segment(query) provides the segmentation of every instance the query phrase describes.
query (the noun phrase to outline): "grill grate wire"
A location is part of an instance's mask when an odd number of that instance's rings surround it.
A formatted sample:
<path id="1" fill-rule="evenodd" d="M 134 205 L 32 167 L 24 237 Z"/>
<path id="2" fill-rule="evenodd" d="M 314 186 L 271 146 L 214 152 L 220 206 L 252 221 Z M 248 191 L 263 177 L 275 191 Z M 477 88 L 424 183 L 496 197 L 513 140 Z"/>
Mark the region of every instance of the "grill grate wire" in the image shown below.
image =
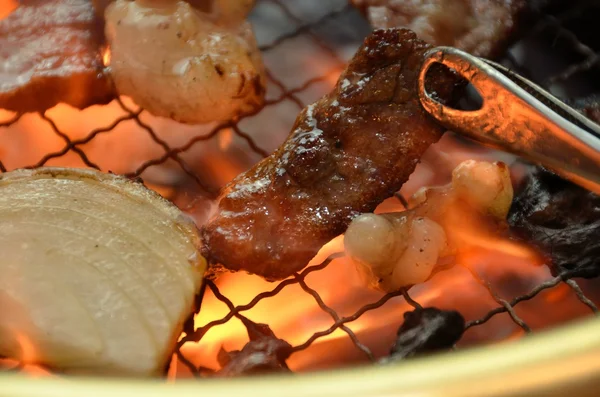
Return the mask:
<path id="1" fill-rule="evenodd" d="M 581 1 L 574 6 L 556 7 L 540 17 L 539 22 L 525 33 L 504 57 L 503 62 L 518 72 L 536 82 L 564 100 L 572 100 L 569 89 L 580 80 L 591 81 L 590 76 L 596 76 L 596 85 L 600 82 L 600 43 L 585 40 L 571 28 L 587 13 L 593 2 Z M 299 110 L 309 103 L 302 95 L 314 87 L 325 82 L 343 68 L 347 59 L 331 41 L 331 29 L 341 29 L 335 35 L 343 42 L 353 42 L 355 49 L 366 33 L 366 21 L 354 29 L 340 27 L 345 21 L 363 19 L 345 0 L 309 1 L 309 18 L 297 15 L 301 1 L 259 0 L 256 13 L 262 12 L 271 18 L 274 12 L 287 30 L 271 41 L 260 46 L 263 55 L 277 50 L 289 42 L 299 38 L 310 41 L 319 51 L 320 56 L 326 56 L 333 68 L 329 71 L 311 76 L 298 85 L 291 85 L 278 76 L 267 63 L 267 74 L 270 86 L 280 94 L 267 98 L 265 108 L 258 113 L 272 111 L 279 104 L 290 102 Z M 118 98 L 117 102 L 124 114 L 103 127 L 94 129 L 82 138 L 72 140 L 47 112 L 38 115 L 50 126 L 52 132 L 65 142 L 60 150 L 47 153 L 38 161 L 27 168 L 43 167 L 52 160 L 59 160 L 68 153 L 75 153 L 86 167 L 108 171 L 87 156 L 84 146 L 99 136 L 109 134 L 119 125 L 130 121 L 146 132 L 151 140 L 163 150 L 162 154 L 123 174 L 132 178 L 144 178 L 147 170 L 172 160 L 194 184 L 194 191 L 209 199 L 215 199 L 219 188 L 198 173 L 183 155 L 193 147 L 214 140 L 225 130 L 230 130 L 259 158 L 266 157 L 270 150 L 259 145 L 251 133 L 244 128 L 244 121 L 256 115 L 250 115 L 215 125 L 205 132 L 191 135 L 191 139 L 179 145 L 174 145 L 161 138 L 152 126 L 143 119 L 144 110 L 131 108 Z M 287 287 L 296 284 L 312 297 L 320 309 L 332 318 L 332 326 L 313 333 L 307 340 L 292 347 L 293 354 L 305 350 L 316 341 L 341 329 L 367 360 L 374 361 L 375 355 L 348 326 L 366 313 L 380 308 L 393 298 L 403 296 L 407 303 L 418 309 L 421 305 L 412 299 L 406 289 L 386 294 L 347 316 L 341 316 L 323 300 L 320 293 L 307 282 L 307 276 L 325 269 L 335 257 L 330 257 L 320 264 L 308 267 L 289 278 L 278 283 L 270 290 L 258 294 L 246 304 L 236 305 L 220 291 L 217 283 L 207 280 L 198 299 L 200 307 L 203 297 L 211 294 L 227 306 L 229 311 L 224 317 L 214 319 L 195 329 L 192 318 L 185 324 L 184 335 L 177 345 L 176 353 L 180 362 L 188 367 L 194 375 L 210 374 L 212 369 L 199 367 L 190 360 L 181 349 L 187 342 L 198 342 L 212 329 L 235 318 L 243 318 L 244 314 L 265 300 L 275 296 Z M 515 324 L 528 334 L 532 329 L 514 310 L 520 303 L 533 299 L 543 291 L 566 285 L 591 312 L 598 313 L 598 308 L 567 271 L 538 285 L 526 293 L 509 299 L 502 299 L 489 281 L 475 270 L 467 268 L 476 282 L 485 288 L 498 306 L 479 318 L 466 322 L 467 329 L 482 325 L 501 313 L 507 313 Z M 550 75 L 538 72 L 533 65 L 518 60 L 518 53 L 531 42 L 559 51 L 555 47 L 564 47 L 560 56 L 569 60 L 566 65 Z M 0 133 L 18 123 L 23 115 L 15 114 L 0 122 Z M 584 95 L 600 92 L 600 87 L 590 84 L 583 87 Z M 0 172 L 11 170 L 3 164 L 0 151 Z M 197 204 L 193 199 L 183 210 L 188 210 Z M 405 199 L 397 193 L 400 202 Z"/>

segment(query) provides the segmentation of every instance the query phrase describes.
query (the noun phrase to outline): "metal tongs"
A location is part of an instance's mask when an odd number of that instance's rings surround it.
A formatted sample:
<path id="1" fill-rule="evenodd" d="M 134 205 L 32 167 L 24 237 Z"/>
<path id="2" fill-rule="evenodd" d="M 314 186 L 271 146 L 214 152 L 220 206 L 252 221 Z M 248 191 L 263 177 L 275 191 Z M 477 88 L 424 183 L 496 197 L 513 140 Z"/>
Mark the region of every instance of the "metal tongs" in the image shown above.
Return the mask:
<path id="1" fill-rule="evenodd" d="M 438 47 L 427 51 L 419 78 L 419 96 L 422 105 L 429 114 L 447 128 L 488 146 L 518 155 L 530 161 L 541 165 L 593 192 L 600 194 L 600 127 L 535 84 L 496 63 L 473 56 L 452 47 Z M 430 66 L 440 63 L 456 71 L 470 82 L 484 100 L 479 110 L 460 110 L 443 105 L 425 90 L 425 78 Z"/>

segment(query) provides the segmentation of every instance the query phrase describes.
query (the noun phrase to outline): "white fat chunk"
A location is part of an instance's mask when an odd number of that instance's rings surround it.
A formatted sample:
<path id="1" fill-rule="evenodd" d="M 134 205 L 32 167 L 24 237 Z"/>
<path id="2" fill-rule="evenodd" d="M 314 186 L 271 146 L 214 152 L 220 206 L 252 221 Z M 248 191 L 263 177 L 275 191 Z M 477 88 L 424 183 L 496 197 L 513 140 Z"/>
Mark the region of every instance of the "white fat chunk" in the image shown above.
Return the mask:
<path id="1" fill-rule="evenodd" d="M 128 96 L 137 104 L 156 116 L 169 118 L 183 123 L 194 124 L 228 120 L 255 111 L 263 105 L 266 80 L 264 67 L 251 24 L 243 19 L 252 6 L 253 1 L 216 1 L 212 13 L 204 12 L 185 1 L 163 0 L 115 0 L 105 11 L 105 34 L 111 49 L 110 72 L 119 94 Z"/>
<path id="2" fill-rule="evenodd" d="M 466 208 L 475 215 L 501 221 L 505 220 L 513 198 L 513 191 L 508 167 L 502 163 L 492 163 L 469 160 L 460 164 L 454 169 L 452 183 L 446 186 L 420 189 L 410 200 L 410 209 L 402 212 L 382 214 L 361 214 L 352 221 L 344 236 L 345 253 L 351 258 L 367 285 L 375 289 L 390 292 L 426 281 L 431 275 L 435 267 L 443 258 L 450 257 L 462 248 L 451 242 L 454 230 L 445 215 L 455 209 Z"/>

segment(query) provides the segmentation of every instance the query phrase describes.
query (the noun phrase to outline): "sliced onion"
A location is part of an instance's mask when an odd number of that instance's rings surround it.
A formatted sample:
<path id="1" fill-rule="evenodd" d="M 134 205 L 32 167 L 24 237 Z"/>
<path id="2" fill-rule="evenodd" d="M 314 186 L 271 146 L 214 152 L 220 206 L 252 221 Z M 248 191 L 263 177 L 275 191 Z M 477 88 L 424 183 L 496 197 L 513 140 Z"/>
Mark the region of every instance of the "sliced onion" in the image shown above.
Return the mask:
<path id="1" fill-rule="evenodd" d="M 183 323 L 193 310 L 194 298 L 199 289 L 207 263 L 199 253 L 199 237 L 194 223 L 172 204 L 140 184 L 115 175 L 80 169 L 43 168 L 35 170 L 19 170 L 0 174 L 0 250 L 2 257 L 0 264 L 0 354 L 32 363 L 43 363 L 68 373 L 78 373 L 127 376 L 155 375 L 162 372 L 169 360 Z"/>

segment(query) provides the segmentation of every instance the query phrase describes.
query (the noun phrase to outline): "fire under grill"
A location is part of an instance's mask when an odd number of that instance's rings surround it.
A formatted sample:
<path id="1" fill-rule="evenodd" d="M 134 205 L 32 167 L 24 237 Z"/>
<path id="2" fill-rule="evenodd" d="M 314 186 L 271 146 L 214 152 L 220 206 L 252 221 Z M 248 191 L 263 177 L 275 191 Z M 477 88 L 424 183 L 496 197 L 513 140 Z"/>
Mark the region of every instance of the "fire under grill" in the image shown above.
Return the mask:
<path id="1" fill-rule="evenodd" d="M 575 279 L 576 273 L 566 271 L 553 276 L 548 267 L 509 250 L 492 250 L 469 265 L 442 271 L 423 285 L 386 294 L 361 289 L 357 281 L 345 269 L 352 265 L 335 253 L 335 240 L 307 268 L 280 282 L 270 284 L 254 276 L 228 273 L 215 281 L 206 279 L 197 301 L 199 313 L 187 322 L 169 370 L 170 376 L 211 376 L 229 357 L 223 352 L 242 349 L 256 328 L 255 323 L 268 324 L 276 336 L 288 342 L 285 353 L 291 371 L 306 371 L 379 360 L 389 353 L 404 312 L 429 307 L 459 311 L 466 319 L 464 334 L 454 349 L 519 337 L 598 312 L 599 279 Z M 221 185 L 273 151 L 285 138 L 299 111 L 331 89 L 344 65 L 371 29 L 362 15 L 346 1 L 261 0 L 251 16 L 267 69 L 268 83 L 266 106 L 256 114 L 219 124 L 187 126 L 154 117 L 125 99 L 79 111 L 60 105 L 41 114 L 16 114 L 0 110 L 0 171 L 47 166 L 88 167 L 141 179 L 145 184 L 173 202 L 200 223 L 206 220 Z M 503 57 L 501 62 L 569 103 L 600 93 L 600 32 L 594 20 L 600 10 L 593 0 L 558 4 L 545 10 Z M 434 176 L 419 168 L 407 185 L 393 198 L 381 204 L 387 208 L 401 209 L 406 197 L 420 186 L 441 183 L 448 176 L 458 159 L 508 157 L 482 148 L 447 133 L 438 147 L 423 160 L 444 166 L 446 171 Z"/>

